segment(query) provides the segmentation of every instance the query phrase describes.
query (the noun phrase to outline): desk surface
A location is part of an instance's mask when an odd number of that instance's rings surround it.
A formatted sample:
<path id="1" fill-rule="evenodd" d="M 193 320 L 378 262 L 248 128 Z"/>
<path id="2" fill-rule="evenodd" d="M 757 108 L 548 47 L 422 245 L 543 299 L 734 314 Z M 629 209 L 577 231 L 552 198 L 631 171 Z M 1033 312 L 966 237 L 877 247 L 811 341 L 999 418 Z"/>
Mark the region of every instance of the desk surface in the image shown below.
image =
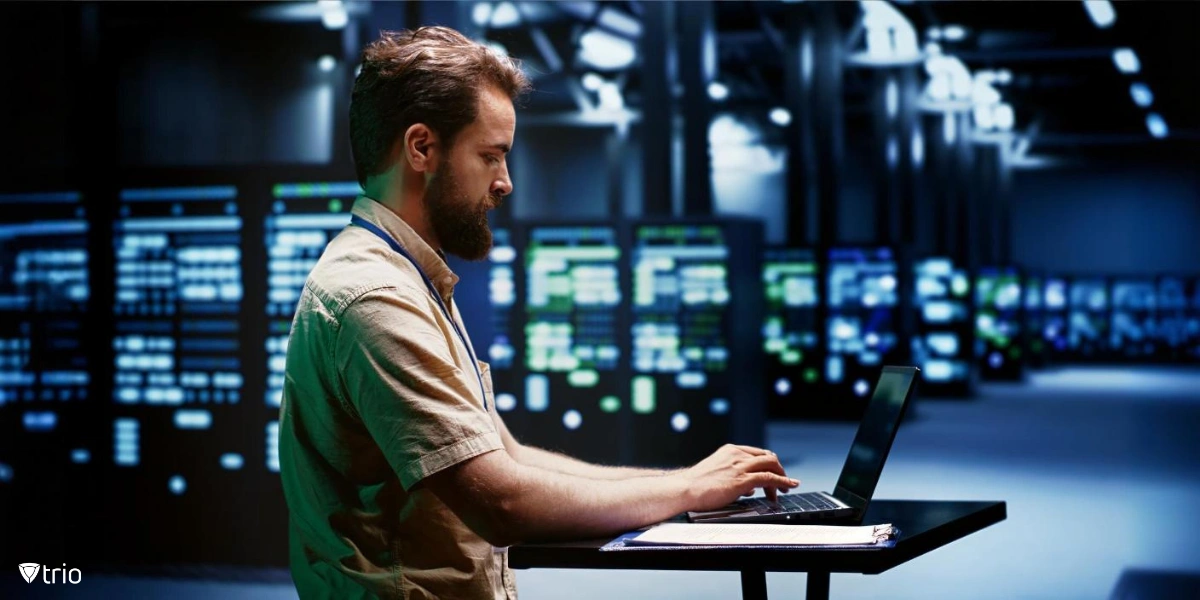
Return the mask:
<path id="1" fill-rule="evenodd" d="M 663 551 L 639 550 L 600 552 L 599 548 L 612 539 L 515 545 L 509 550 L 510 567 L 519 569 L 540 568 L 636 569 L 655 570 L 801 572 L 853 573 L 874 574 L 879 573 L 1006 519 L 1006 503 L 1001 501 L 923 501 L 879 500 L 871 503 L 863 524 L 893 523 L 903 533 L 893 548 L 836 549 L 783 549 L 673 550 Z"/>

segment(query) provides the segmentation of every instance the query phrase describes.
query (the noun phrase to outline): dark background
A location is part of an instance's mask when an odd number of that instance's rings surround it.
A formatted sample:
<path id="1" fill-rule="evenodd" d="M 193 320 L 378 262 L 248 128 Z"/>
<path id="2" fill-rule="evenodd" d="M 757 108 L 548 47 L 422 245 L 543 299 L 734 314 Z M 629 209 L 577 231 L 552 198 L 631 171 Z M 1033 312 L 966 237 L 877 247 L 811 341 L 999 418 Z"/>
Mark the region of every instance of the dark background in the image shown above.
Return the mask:
<path id="1" fill-rule="evenodd" d="M 536 221 L 748 217 L 762 222 L 765 245 L 817 248 L 884 245 L 897 249 L 902 274 L 919 258 L 944 255 L 973 274 L 988 266 L 1012 265 L 1026 274 L 1100 278 L 1182 276 L 1200 283 L 1200 5 L 1183 2 L 1117 3 L 1115 24 L 1098 27 L 1080 2 L 895 2 L 924 54 L 885 65 L 859 62 L 866 47 L 863 7 L 854 2 L 675 2 L 416 2 L 234 3 L 13 2 L 0 5 L 0 56 L 6 57 L 0 104 L 0 194 L 79 190 L 88 215 L 90 272 L 112 273 L 112 230 L 122 188 L 237 184 L 246 265 L 262 260 L 263 221 L 275 182 L 353 181 L 346 116 L 359 50 L 382 30 L 438 23 L 501 46 L 523 61 L 536 90 L 520 104 L 511 169 L 516 192 L 492 220 L 497 227 Z M 261 468 L 267 448 L 256 449 L 230 487 L 194 479 L 180 499 L 168 495 L 161 478 L 111 467 L 112 281 L 93 279 L 85 323 L 92 398 L 64 413 L 60 433 L 96 447 L 88 465 L 70 464 L 64 438 L 25 433 L 20 405 L 0 403 L 0 464 L 40 464 L 38 476 L 0 477 L 0 554 L 11 562 L 69 563 L 107 572 L 202 564 L 278 567 L 285 564 L 285 512 L 276 475 Z M 1065 456 L 1066 466 L 1047 474 L 1024 462 L 1010 477 L 1038 490 L 1082 485 L 1087 473 L 1167 470 L 1162 490 L 1195 495 L 1195 450 L 1188 424 L 1200 425 L 1196 353 L 1161 364 L 1062 355 L 1008 383 L 986 383 L 975 365 L 967 393 L 920 407 L 917 428 L 929 427 L 901 484 L 880 490 L 920 495 L 945 472 L 1005 464 L 1008 457 Z M 954 113 L 956 137 L 943 137 L 943 113 L 920 108 L 933 42 L 973 71 L 1007 69 L 1012 81 L 995 87 L 1016 114 L 1012 131 L 983 131 L 967 111 Z M 854 409 L 831 409 L 841 391 L 818 386 L 805 390 L 818 407 L 805 411 L 773 411 L 767 442 L 792 450 L 787 468 L 835 474 L 857 416 Z M 1169 535 L 1139 538 L 1190 512 L 1164 508 L 1155 523 L 1142 523 L 1139 509 L 1123 505 L 1081 512 L 1103 518 L 1140 553 L 1099 563 L 1176 570 L 1195 553 Z M 255 396 L 266 372 L 257 300 L 267 292 L 247 266 L 242 314 L 249 418 L 224 435 L 257 443 L 271 414 Z M 458 296 L 477 348 L 485 347 L 490 328 L 484 296 L 488 266 L 454 262 L 463 280 Z M 608 31 L 635 51 L 623 66 L 592 66 L 578 54 L 584 33 Z M 1058 597 L 1108 592 L 1117 573 L 1094 586 L 1034 571 Z M 581 84 L 589 71 L 617 87 L 622 108 Z M 1114 66 L 1113 49 L 1134 48 L 1141 70 L 1125 75 Z M 948 459 L 967 438 L 993 450 L 979 458 Z M 144 431 L 143 447 L 172 449 L 172 431 Z M 1154 91 L 1150 107 L 1137 106 L 1129 91 L 1135 81 Z M 1043 514 L 1024 520 L 1018 504 L 1009 517 L 1034 536 Z M 1085 401 L 1099 382 L 1114 399 L 1099 409 Z M 1160 115 L 1170 132 L 1157 138 L 1146 128 L 1149 113 Z M 1052 492 L 1025 495 L 1027 508 L 1060 502 Z M 887 117 L 888 80 L 895 81 L 899 116 Z M 790 123 L 779 126 L 768 116 L 777 106 L 789 109 Z M 346 13 L 344 27 L 326 25 L 330 10 Z M 996 592 L 1009 597 L 1031 591 L 1015 585 Z M 962 39 L 944 39 L 948 26 L 962 27 Z M 724 84 L 728 97 L 712 97 L 711 82 Z M 1146 396 L 1171 398 L 1152 407 L 1140 404 Z M 937 487 L 958 498 L 971 491 Z"/>

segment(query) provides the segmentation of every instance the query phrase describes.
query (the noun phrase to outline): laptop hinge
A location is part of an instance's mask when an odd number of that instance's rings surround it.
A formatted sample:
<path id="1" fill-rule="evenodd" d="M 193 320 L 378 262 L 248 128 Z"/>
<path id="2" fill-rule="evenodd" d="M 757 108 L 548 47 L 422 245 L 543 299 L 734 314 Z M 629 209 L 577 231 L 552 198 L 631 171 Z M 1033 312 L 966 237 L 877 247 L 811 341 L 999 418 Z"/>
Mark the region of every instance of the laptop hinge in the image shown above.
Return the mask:
<path id="1" fill-rule="evenodd" d="M 869 500 L 857 495 L 843 487 L 836 486 L 833 495 L 839 500 L 856 510 L 865 511 Z"/>

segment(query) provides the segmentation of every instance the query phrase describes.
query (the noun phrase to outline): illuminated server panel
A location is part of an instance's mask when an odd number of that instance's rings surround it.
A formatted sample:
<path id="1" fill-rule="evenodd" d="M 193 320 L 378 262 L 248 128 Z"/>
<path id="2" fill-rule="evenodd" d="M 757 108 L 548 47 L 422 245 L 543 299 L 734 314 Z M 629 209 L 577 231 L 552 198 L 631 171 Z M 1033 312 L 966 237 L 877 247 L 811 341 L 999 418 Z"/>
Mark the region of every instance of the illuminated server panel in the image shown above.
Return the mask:
<path id="1" fill-rule="evenodd" d="M 912 352 L 922 377 L 922 393 L 928 395 L 951 395 L 964 396 L 969 393 L 971 369 L 971 331 L 970 278 L 964 270 L 956 268 L 950 258 L 929 258 L 914 263 L 915 285 L 915 307 L 917 311 L 917 332 L 912 341 Z"/>
<path id="2" fill-rule="evenodd" d="M 273 186 L 270 214 L 265 218 L 264 229 L 267 262 L 266 331 L 265 348 L 267 355 L 265 402 L 270 417 L 265 426 L 266 470 L 279 472 L 278 439 L 278 411 L 282 397 L 288 340 L 296 307 L 305 282 L 330 240 L 349 224 L 351 207 L 362 190 L 357 182 L 281 183 Z"/>
<path id="3" fill-rule="evenodd" d="M 760 332 L 763 322 L 761 224 L 729 219 L 718 223 L 634 224 L 632 234 L 632 345 L 631 410 L 635 461 L 640 464 L 677 465 L 694 463 L 727 442 L 760 445 L 763 437 L 762 354 Z"/>
<path id="4" fill-rule="evenodd" d="M 1079 278 L 1072 280 L 1069 292 L 1068 350 L 1075 358 L 1092 359 L 1102 358 L 1107 349 L 1109 325 L 1109 292 L 1106 279 L 1100 278 Z"/>
<path id="5" fill-rule="evenodd" d="M 1112 312 L 1109 345 L 1114 357 L 1125 359 L 1143 360 L 1152 358 L 1156 355 L 1157 321 L 1156 317 L 1157 293 L 1154 279 L 1115 279 L 1112 285 Z"/>
<path id="6" fill-rule="evenodd" d="M 115 359 L 114 384 L 113 461 L 119 472 L 135 473 L 141 500 L 156 503 L 222 482 L 221 473 L 240 471 L 245 463 L 243 393 L 244 380 L 239 339 L 243 293 L 241 219 L 234 186 L 123 189 L 113 235 L 116 276 L 113 307 L 115 335 L 111 343 Z"/>
<path id="7" fill-rule="evenodd" d="M 981 378 L 996 380 L 1019 380 L 1023 375 L 1021 311 L 1023 299 L 1020 274 L 1017 269 L 1010 267 L 985 267 L 980 269 L 976 283 L 976 355 L 980 360 Z"/>
<path id="8" fill-rule="evenodd" d="M 1157 305 L 1159 318 L 1158 337 L 1158 355 L 1162 360 L 1192 362 L 1200 360 L 1200 279 L 1189 279 L 1177 276 L 1162 276 L 1157 281 Z"/>
<path id="9" fill-rule="evenodd" d="M 31 499 L 57 488 L 68 464 L 89 464 L 93 453 L 81 431 L 86 425 L 80 406 L 88 400 L 89 366 L 85 345 L 85 313 L 90 295 L 87 244 L 88 223 L 79 192 L 56 192 L 46 193 L 0 194 L 0 500 L 5 500 L 8 486 L 19 486 L 23 497 Z M 21 514 L 15 503 L 0 520 Z"/>
<path id="10" fill-rule="evenodd" d="M 520 259 L 512 230 L 507 228 L 494 228 L 493 232 L 493 246 L 488 257 L 488 291 L 491 337 L 487 346 L 487 360 L 490 365 L 493 384 L 494 400 L 497 411 L 506 413 L 504 419 L 509 428 L 525 429 L 521 369 L 520 358 L 524 345 L 516 312 L 520 287 L 519 278 L 522 274 Z"/>
<path id="11" fill-rule="evenodd" d="M 775 417 L 802 414 L 804 403 L 819 399 L 820 365 L 819 325 L 817 312 L 820 300 L 820 271 L 813 250 L 794 248 L 771 248 L 766 251 L 763 263 L 763 287 L 765 294 L 765 317 L 762 329 L 764 349 L 767 357 L 765 384 L 769 413 Z"/>
<path id="12" fill-rule="evenodd" d="M 577 226 L 557 224 L 528 226 L 525 250 L 526 290 L 524 332 L 525 383 L 524 388 L 524 422 L 512 421 L 522 429 L 514 434 L 523 441 L 536 446 L 561 451 L 591 461 L 612 463 L 623 458 L 618 435 L 627 396 L 621 381 L 621 364 L 625 357 L 620 325 L 623 305 L 629 301 L 622 287 L 621 262 L 622 252 L 616 227 L 599 225 Z M 507 355 L 508 349 L 497 349 L 495 339 L 488 352 Z M 503 399 L 506 406 L 516 400 Z"/>
<path id="13" fill-rule="evenodd" d="M 1042 311 L 1042 327 L 1039 338 L 1045 343 L 1045 355 L 1048 362 L 1061 358 L 1068 353 L 1068 330 L 1069 318 L 1068 291 L 1069 283 L 1067 279 L 1059 277 L 1047 277 L 1044 281 Z"/>
<path id="14" fill-rule="evenodd" d="M 1047 360 L 1047 346 L 1043 336 L 1045 328 L 1045 316 L 1044 305 L 1045 287 L 1043 278 L 1036 276 L 1027 276 L 1024 282 L 1023 292 L 1024 300 L 1024 324 L 1022 329 L 1026 350 L 1027 366 L 1035 368 L 1045 367 Z"/>
<path id="15" fill-rule="evenodd" d="M 834 248 L 829 251 L 828 284 L 827 352 L 825 374 L 831 392 L 830 399 L 846 407 L 843 411 L 832 405 L 830 410 L 843 416 L 859 418 L 883 365 L 894 364 L 898 354 L 897 317 L 898 290 L 897 265 L 890 247 L 872 248 Z"/>

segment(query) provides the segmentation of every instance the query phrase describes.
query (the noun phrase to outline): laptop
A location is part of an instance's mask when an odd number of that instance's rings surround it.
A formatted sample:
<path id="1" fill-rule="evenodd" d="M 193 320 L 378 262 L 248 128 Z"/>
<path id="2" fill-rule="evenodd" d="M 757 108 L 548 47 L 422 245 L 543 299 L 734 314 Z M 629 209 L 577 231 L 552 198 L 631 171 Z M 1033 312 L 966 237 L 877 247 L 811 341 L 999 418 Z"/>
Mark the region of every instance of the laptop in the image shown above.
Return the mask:
<path id="1" fill-rule="evenodd" d="M 914 367 L 884 366 L 864 415 L 833 493 L 813 492 L 778 495 L 776 503 L 760 498 L 741 500 L 717 510 L 687 513 L 689 521 L 699 523 L 860 523 L 874 491 L 898 429 L 912 395 L 918 369 Z"/>

